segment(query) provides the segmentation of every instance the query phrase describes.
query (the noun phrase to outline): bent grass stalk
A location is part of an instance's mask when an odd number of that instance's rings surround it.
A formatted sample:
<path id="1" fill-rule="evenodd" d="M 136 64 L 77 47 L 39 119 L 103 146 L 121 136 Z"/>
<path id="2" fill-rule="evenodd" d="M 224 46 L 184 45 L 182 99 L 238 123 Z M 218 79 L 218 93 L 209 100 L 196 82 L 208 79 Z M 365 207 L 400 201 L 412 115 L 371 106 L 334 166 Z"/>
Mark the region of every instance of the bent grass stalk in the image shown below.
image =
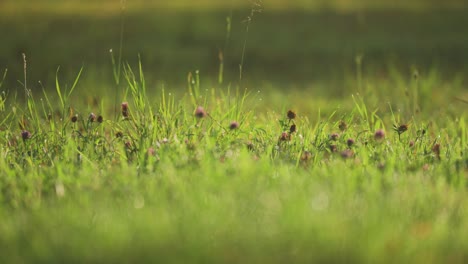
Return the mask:
<path id="1" fill-rule="evenodd" d="M 250 26 L 256 13 L 260 13 L 262 10 L 262 4 L 263 4 L 261 0 L 251 0 L 251 11 L 249 15 L 245 20 L 245 35 L 243 44 L 242 48 L 241 59 L 239 66 L 239 80 L 240 84 L 239 85 L 241 86 L 243 75 L 243 70 L 246 50 L 247 46 L 247 42 L 249 33 Z"/>

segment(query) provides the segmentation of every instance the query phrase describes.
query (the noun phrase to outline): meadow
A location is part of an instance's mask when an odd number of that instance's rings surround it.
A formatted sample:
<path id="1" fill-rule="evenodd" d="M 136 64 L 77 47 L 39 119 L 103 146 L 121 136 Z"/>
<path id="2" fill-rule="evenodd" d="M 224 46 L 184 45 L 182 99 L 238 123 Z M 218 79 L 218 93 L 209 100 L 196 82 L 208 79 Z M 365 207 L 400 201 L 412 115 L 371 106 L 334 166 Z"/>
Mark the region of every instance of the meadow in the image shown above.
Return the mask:
<path id="1" fill-rule="evenodd" d="M 372 1 L 331 1 L 325 7 L 321 1 L 292 1 L 289 7 L 282 1 L 266 1 L 254 7 L 240 1 L 224 6 L 218 1 L 205 0 L 194 6 L 183 0 L 162 4 L 141 1 L 89 3 L 46 1 L 6 1 L 0 3 L 2 41 L 0 47 L 0 255 L 3 263 L 136 263 L 140 262 L 189 263 L 466 263 L 468 259 L 468 202 L 467 63 L 468 56 L 467 11 L 462 1 L 433 2 L 401 1 L 379 5 Z"/>

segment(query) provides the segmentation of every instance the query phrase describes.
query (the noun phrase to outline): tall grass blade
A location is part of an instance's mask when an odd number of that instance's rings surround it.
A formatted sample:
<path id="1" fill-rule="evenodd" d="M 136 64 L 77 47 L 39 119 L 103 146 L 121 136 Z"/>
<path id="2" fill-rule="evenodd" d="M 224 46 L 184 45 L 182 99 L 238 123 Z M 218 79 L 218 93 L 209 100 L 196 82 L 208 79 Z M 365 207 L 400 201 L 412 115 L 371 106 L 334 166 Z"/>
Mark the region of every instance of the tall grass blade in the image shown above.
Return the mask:
<path id="1" fill-rule="evenodd" d="M 81 76 L 84 66 L 83 65 L 80 69 L 79 73 L 78 73 L 70 90 L 67 96 L 70 97 L 76 86 Z"/>
<path id="2" fill-rule="evenodd" d="M 61 90 L 60 85 L 58 78 L 58 75 L 60 68 L 59 66 L 56 71 L 56 77 L 55 81 L 56 91 L 60 101 L 62 109 L 62 111 L 65 107 L 64 101 Z"/>

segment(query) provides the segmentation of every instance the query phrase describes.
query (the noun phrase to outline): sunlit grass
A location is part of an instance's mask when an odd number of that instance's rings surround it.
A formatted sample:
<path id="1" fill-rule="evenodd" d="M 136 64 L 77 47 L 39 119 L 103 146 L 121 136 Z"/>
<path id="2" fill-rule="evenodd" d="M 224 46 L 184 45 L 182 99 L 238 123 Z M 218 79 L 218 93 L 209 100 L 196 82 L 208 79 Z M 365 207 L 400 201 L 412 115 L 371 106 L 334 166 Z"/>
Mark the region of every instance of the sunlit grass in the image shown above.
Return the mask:
<path id="1" fill-rule="evenodd" d="M 468 143 L 465 76 L 457 71 L 447 75 L 447 69 L 424 65 L 402 68 L 391 62 L 381 61 L 382 69 L 369 64 L 366 56 L 357 55 L 352 68 L 335 77 L 340 80 L 317 80 L 295 87 L 296 80 L 286 75 L 287 84 L 259 80 L 249 61 L 250 38 L 256 34 L 243 34 L 239 74 L 229 75 L 222 66 L 212 77 L 200 70 L 191 70 L 182 76 L 183 85 L 174 87 L 163 82 L 147 82 L 156 72 L 145 64 L 145 56 L 134 55 L 138 60 L 126 61 L 121 52 L 126 35 L 120 34 L 120 44 L 110 52 L 110 63 L 100 68 L 73 61 L 75 66 L 55 68 L 53 82 L 37 82 L 29 77 L 38 67 L 30 67 L 28 54 L 23 54 L 22 76 L 2 70 L 0 77 L 0 245 L 2 263 L 132 262 L 197 263 L 465 263 L 468 257 Z M 74 10 L 73 2 L 49 2 L 52 12 L 89 12 L 98 5 L 86 4 Z M 103 1 L 99 7 L 111 12 L 120 12 L 120 6 Z M 2 2 L 3 7 L 22 9 L 21 3 L 14 7 L 10 2 Z M 241 74 L 248 74 L 253 82 L 245 82 Z M 7 81 L 9 77 L 18 79 L 15 86 Z M 298 60 L 293 57 L 283 68 Z M 344 6 L 351 2 L 337 1 Z M 167 2 L 182 5 L 182 1 Z M 247 68 L 243 69 L 245 55 Z"/>
<path id="2" fill-rule="evenodd" d="M 2 111 L 0 174 L 1 205 L 0 246 L 8 251 L 2 259 L 12 262 L 29 262 L 102 261 L 127 262 L 159 260 L 165 262 L 220 262 L 281 263 L 285 261 L 306 262 L 415 262 L 419 263 L 464 262 L 468 242 L 466 179 L 468 170 L 466 118 L 463 104 L 440 111 L 437 99 L 415 112 L 414 103 L 420 108 L 425 101 L 405 94 L 406 86 L 411 87 L 411 77 L 397 76 L 408 81 L 384 99 L 368 89 L 327 105 L 314 98 L 284 97 L 284 93 L 248 91 L 203 87 L 194 73 L 188 80 L 187 92 L 177 97 L 165 90 L 149 95 L 144 78 L 144 67 L 123 65 L 121 77 L 125 84 L 116 110 L 113 100 L 98 100 L 94 106 L 75 101 L 89 92 L 80 88 L 79 77 L 74 81 L 76 89 L 62 90 L 67 85 L 57 81 L 55 95 L 48 90 L 41 94 L 29 93 L 25 104 L 13 99 L 6 99 Z M 437 93 L 437 83 L 426 83 L 426 97 Z M 378 86 L 393 87 L 390 80 L 380 80 Z M 455 81 L 447 84 L 456 92 L 461 89 Z M 423 84 L 427 77 L 417 76 Z"/>

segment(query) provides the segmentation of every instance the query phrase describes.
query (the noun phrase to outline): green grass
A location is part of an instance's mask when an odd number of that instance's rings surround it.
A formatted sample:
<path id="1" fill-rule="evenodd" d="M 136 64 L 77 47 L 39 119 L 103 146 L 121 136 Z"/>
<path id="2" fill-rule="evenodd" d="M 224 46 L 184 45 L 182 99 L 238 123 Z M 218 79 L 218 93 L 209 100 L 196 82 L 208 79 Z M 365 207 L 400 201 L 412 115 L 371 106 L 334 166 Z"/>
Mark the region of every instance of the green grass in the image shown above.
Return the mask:
<path id="1" fill-rule="evenodd" d="M 466 104 L 467 95 L 464 69 L 455 61 L 437 64 L 437 54 L 431 57 L 431 45 L 439 45 L 443 53 L 465 41 L 454 37 L 461 27 L 446 33 L 445 27 L 464 19 L 461 11 L 449 11 L 425 48 L 422 40 L 411 36 L 397 45 L 387 42 L 395 38 L 392 32 L 378 32 L 389 21 L 374 14 L 381 26 L 369 23 L 367 29 L 373 32 L 356 38 L 346 35 L 365 51 L 363 60 L 359 61 L 357 50 L 328 45 L 342 26 L 336 25 L 331 33 L 317 30 L 317 43 L 303 37 L 304 47 L 284 40 L 299 36 L 300 26 L 275 36 L 278 24 L 268 25 L 276 16 L 257 15 L 246 38 L 245 27 L 232 31 L 222 84 L 218 83 L 218 61 L 207 63 L 212 71 L 194 71 L 198 49 L 186 51 L 187 57 L 171 52 L 169 46 L 196 44 L 198 39 L 178 40 L 180 25 L 170 24 L 171 18 L 160 18 L 167 26 L 165 50 L 174 61 L 176 72 L 167 75 L 180 81 L 164 83 L 154 77 L 155 67 L 147 47 L 139 54 L 130 47 L 146 42 L 135 37 L 141 28 L 125 24 L 123 61 L 118 58 L 119 27 L 108 21 L 116 40 L 105 37 L 115 47 L 110 59 L 106 43 L 97 62 L 83 64 L 74 57 L 80 43 L 71 42 L 68 48 L 47 47 L 42 62 L 48 66 L 38 67 L 34 54 L 26 53 L 26 65 L 10 68 L 0 79 L 0 250 L 2 263 L 100 263 L 105 262 L 132 263 L 147 262 L 182 263 L 466 263 L 468 259 L 468 142 Z M 303 80 L 293 73 L 308 63 L 294 52 L 306 51 L 306 46 L 327 58 L 333 72 L 316 80 Z M 207 25 L 225 15 L 197 18 L 192 37 L 224 44 L 225 24 Z M 258 51 L 280 56 L 292 67 L 265 69 L 254 54 Z M 406 32 L 425 37 L 430 32 L 419 28 L 414 21 L 425 16 L 405 16 L 412 21 Z M 339 15 L 327 14 L 311 20 L 342 24 L 350 20 Z M 244 40 L 246 44 L 244 79 L 240 80 L 234 61 L 241 59 Z M 288 13 L 303 25 L 309 13 Z M 62 57 L 72 61 L 56 70 L 54 59 Z M 272 38 L 265 46 L 258 42 L 262 31 Z M 58 45 L 65 34 L 50 35 L 50 43 Z M 18 39 L 4 39 L 3 49 L 10 49 Z M 263 79 L 262 72 L 272 72 L 283 77 Z M 450 54 L 458 53 L 460 62 L 467 55 L 457 47 Z M 439 25 L 434 17 L 420 24 Z M 94 32 L 81 39 L 92 42 Z M 387 50 L 396 51 L 397 57 L 387 56 Z M 18 27 L 17 17 L 7 25 Z M 127 52 L 137 59 L 129 61 Z"/>
<path id="2" fill-rule="evenodd" d="M 467 173 L 468 169 L 466 119 L 462 106 L 441 110 L 430 104 L 422 111 L 414 111 L 412 99 L 393 94 L 388 105 L 371 93 L 339 101 L 344 107 L 324 106 L 317 117 L 309 119 L 301 111 L 291 120 L 279 106 L 296 108 L 295 102 L 280 103 L 274 93 L 266 95 L 226 89 L 204 89 L 193 82 L 184 96 L 177 98 L 163 91 L 158 101 L 147 95 L 142 69 L 134 72 L 130 66 L 125 66 L 126 89 L 122 92 L 122 101 L 128 101 L 128 112 L 112 111 L 114 105 L 104 100 L 96 105 L 72 105 L 73 92 L 82 97 L 87 93 L 76 88 L 67 92 L 57 82 L 57 100 L 49 93 L 28 96 L 26 106 L 14 100 L 2 102 L 6 107 L 2 109 L 1 172 L 0 242 L 4 262 L 154 262 L 248 262 L 252 263 L 315 262 L 418 262 L 422 263 L 463 262 L 467 259 Z M 420 76 L 419 96 L 436 94 L 429 80 Z M 407 123 L 410 127 L 399 136 L 391 127 Z M 194 115 L 197 106 L 203 106 L 208 114 L 201 118 Z M 91 111 L 105 118 L 102 123 L 88 119 Z M 374 134 L 380 129 L 386 132 L 384 138 L 378 139 Z M 239 121 L 239 128 L 230 130 L 230 121 Z M 446 85 L 458 91 L 456 81 Z M 290 133 L 292 123 L 296 125 L 296 132 Z M 391 82 L 380 81 L 380 85 L 389 86 Z M 348 147 L 348 139 L 354 139 L 354 144 Z"/>

